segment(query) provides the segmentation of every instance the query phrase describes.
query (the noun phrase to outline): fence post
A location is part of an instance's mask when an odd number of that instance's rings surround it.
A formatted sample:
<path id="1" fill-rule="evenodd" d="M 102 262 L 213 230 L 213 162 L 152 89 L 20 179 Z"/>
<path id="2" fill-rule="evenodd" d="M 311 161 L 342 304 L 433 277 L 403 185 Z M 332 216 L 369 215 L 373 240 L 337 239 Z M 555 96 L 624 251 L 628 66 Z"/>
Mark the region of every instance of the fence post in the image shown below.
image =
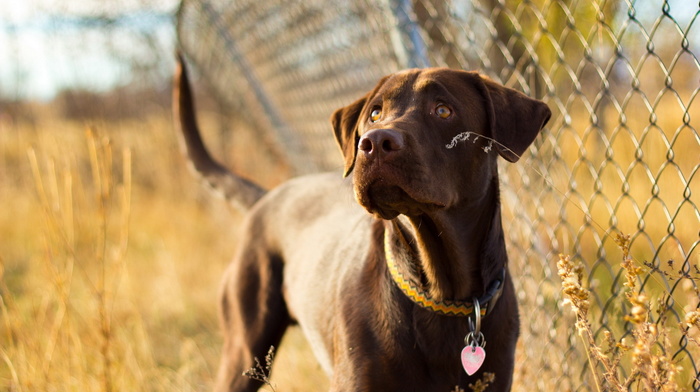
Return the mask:
<path id="1" fill-rule="evenodd" d="M 408 68 L 425 68 L 430 66 L 430 61 L 426 47 L 420 32 L 420 26 L 415 22 L 413 8 L 411 0 L 383 0 L 390 13 L 389 17 L 390 21 L 389 25 L 393 27 L 390 34 L 394 51 L 401 67 Z"/>

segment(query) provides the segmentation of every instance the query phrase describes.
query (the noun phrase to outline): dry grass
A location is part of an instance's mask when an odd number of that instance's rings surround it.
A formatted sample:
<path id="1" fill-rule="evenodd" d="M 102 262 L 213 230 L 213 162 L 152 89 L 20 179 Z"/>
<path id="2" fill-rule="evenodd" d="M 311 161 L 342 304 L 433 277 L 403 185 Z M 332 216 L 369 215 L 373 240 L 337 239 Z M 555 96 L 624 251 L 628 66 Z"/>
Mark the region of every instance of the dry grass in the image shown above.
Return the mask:
<path id="1" fill-rule="evenodd" d="M 644 271 L 630 256 L 630 237 L 618 234 L 615 239 L 622 252 L 622 260 L 621 267 L 624 271 L 626 292 L 624 298 L 620 297 L 620 301 L 627 300 L 629 313 L 623 316 L 623 321 L 631 324 L 631 335 L 624 338 L 614 336 L 613 332 L 606 330 L 602 337 L 596 335 L 591 325 L 589 313 L 591 306 L 589 290 L 583 286 L 584 278 L 584 266 L 574 261 L 568 256 L 561 255 L 558 265 L 563 291 L 576 317 L 575 325 L 586 349 L 588 359 L 595 385 L 599 391 L 649 391 L 670 392 L 689 389 L 692 382 L 693 374 L 684 374 L 679 358 L 676 358 L 670 336 L 680 334 L 690 338 L 691 345 L 690 352 L 699 353 L 700 345 L 697 340 L 690 335 L 696 333 L 700 324 L 696 310 L 688 311 L 683 322 L 675 325 L 662 320 L 655 322 L 650 316 L 652 305 L 651 299 L 639 288 L 638 281 Z"/>
<path id="2" fill-rule="evenodd" d="M 0 390 L 17 391 L 210 391 L 221 345 L 216 310 L 216 294 L 220 276 L 235 247 L 236 222 L 241 218 L 223 204 L 214 200 L 194 182 L 178 152 L 168 113 L 141 123 L 75 123 L 59 120 L 44 109 L 39 109 L 35 124 L 0 123 L 0 199 L 6 207 L 0 210 L 0 338 Z M 292 330 L 279 355 L 275 382 L 292 391 L 313 390 L 325 381 L 298 332 Z M 265 179 L 269 184 L 279 180 L 280 171 L 270 171 Z"/>
<path id="3" fill-rule="evenodd" d="M 177 149 L 169 115 L 164 112 L 143 122 L 89 124 L 62 120 L 45 109 L 39 109 L 33 123 L 13 123 L 0 118 L 0 200 L 6 208 L 0 209 L 0 328 L 0 390 L 17 391 L 201 391 L 210 390 L 221 345 L 216 310 L 216 294 L 220 276 L 236 246 L 236 228 L 240 216 L 202 190 L 190 174 Z M 611 308 L 622 325 L 627 314 L 635 324 L 634 335 L 585 338 L 591 357 L 598 385 L 633 384 L 645 391 L 643 375 L 665 380 L 676 380 L 681 389 L 690 384 L 693 376 L 678 368 L 676 359 L 665 357 L 665 345 L 685 334 L 697 355 L 700 321 L 690 291 L 684 326 L 650 323 L 644 317 L 660 305 L 659 292 L 649 292 L 646 298 L 629 295 L 627 307 L 636 311 L 623 315 L 623 306 Z M 279 391 L 325 391 L 328 384 L 298 329 L 290 329 L 276 356 L 270 386 Z M 288 171 L 278 169 L 277 163 L 249 153 L 259 150 L 253 136 L 236 132 L 233 146 L 214 132 L 205 136 L 217 156 L 231 155 L 233 165 L 271 187 L 285 178 Z M 559 360 L 549 364 L 549 369 L 518 366 L 515 390 L 541 389 L 556 386 L 565 372 L 577 378 L 580 365 Z M 567 313 L 519 343 L 519 355 L 532 349 L 544 352 L 560 349 L 552 335 L 564 340 L 575 321 Z M 559 288 L 549 281 L 521 289 L 545 294 L 522 299 L 522 314 L 536 317 L 542 309 L 556 309 L 557 305 L 547 302 Z M 216 129 L 210 116 L 204 116 L 203 130 Z M 624 267 L 628 274 L 638 273 L 638 263 Z M 638 372 L 627 371 L 643 363 L 651 367 Z M 598 321 L 600 309 L 590 308 Z M 473 387 L 482 389 L 488 379 Z"/>
<path id="4" fill-rule="evenodd" d="M 596 337 L 601 338 L 605 332 L 612 332 L 619 339 L 631 334 L 629 324 L 624 318 L 630 305 L 621 293 L 624 273 L 618 262 L 621 250 L 614 240 L 614 232 L 631 233 L 630 256 L 637 266 L 645 267 L 639 278 L 655 321 L 668 326 L 670 347 L 674 360 L 685 369 L 678 375 L 680 391 L 688 389 L 695 378 L 692 369 L 700 353 L 691 346 L 687 350 L 682 331 L 677 324 L 686 312 L 692 311 L 698 307 L 697 281 L 677 273 L 700 266 L 698 250 L 698 197 L 700 186 L 697 175 L 699 141 L 696 128 L 683 123 L 678 102 L 665 98 L 659 101 L 652 126 L 645 110 L 636 98 L 631 101 L 622 114 L 611 105 L 597 117 L 605 126 L 599 129 L 593 126 L 590 112 L 575 98 L 567 108 L 567 116 L 554 116 L 536 155 L 526 155 L 517 165 L 504 165 L 509 187 L 504 188 L 504 219 L 508 226 L 510 265 L 517 273 L 516 286 L 522 311 L 519 349 L 525 366 L 516 367 L 516 383 L 533 382 L 537 390 L 578 390 L 582 383 L 594 385 L 591 373 L 580 365 L 588 360 L 573 328 L 576 321 L 571 312 L 561 312 L 561 288 L 556 277 L 556 253 L 570 254 L 572 262 L 584 261 L 586 288 L 592 293 L 589 319 Z M 700 106 L 692 98 L 685 117 L 695 119 L 700 118 Z M 655 78 L 646 78 L 643 83 L 654 83 Z M 687 98 L 692 89 L 681 93 Z"/>

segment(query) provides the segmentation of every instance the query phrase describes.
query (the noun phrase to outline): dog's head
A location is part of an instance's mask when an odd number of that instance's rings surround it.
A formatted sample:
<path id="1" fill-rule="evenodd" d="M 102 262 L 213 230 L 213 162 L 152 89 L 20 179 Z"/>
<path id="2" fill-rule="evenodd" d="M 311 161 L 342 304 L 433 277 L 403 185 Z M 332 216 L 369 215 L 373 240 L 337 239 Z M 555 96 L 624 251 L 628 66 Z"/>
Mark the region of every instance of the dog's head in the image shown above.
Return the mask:
<path id="1" fill-rule="evenodd" d="M 495 152 L 510 162 L 517 161 L 549 119 L 551 112 L 544 103 L 482 77 L 478 73 L 440 68 L 401 71 L 383 78 L 371 92 L 350 105 L 337 110 L 331 117 L 336 139 L 345 158 L 345 176 L 352 172 L 356 198 L 369 212 L 385 219 L 392 219 L 399 214 L 416 215 L 437 209 L 453 207 L 483 194 L 497 173 Z"/>

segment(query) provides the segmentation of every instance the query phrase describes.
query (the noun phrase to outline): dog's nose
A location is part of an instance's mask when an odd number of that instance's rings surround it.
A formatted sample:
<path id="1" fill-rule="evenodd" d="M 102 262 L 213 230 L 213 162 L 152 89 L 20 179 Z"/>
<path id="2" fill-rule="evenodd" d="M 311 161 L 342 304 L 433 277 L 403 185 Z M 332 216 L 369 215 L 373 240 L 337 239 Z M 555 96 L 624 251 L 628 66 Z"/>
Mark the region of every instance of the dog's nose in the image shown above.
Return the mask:
<path id="1" fill-rule="evenodd" d="M 360 151 L 364 152 L 365 154 L 372 155 L 376 154 L 383 155 L 394 153 L 404 149 L 404 140 L 402 135 L 396 131 L 388 129 L 376 129 L 371 131 L 370 131 L 361 136 L 358 147 Z"/>

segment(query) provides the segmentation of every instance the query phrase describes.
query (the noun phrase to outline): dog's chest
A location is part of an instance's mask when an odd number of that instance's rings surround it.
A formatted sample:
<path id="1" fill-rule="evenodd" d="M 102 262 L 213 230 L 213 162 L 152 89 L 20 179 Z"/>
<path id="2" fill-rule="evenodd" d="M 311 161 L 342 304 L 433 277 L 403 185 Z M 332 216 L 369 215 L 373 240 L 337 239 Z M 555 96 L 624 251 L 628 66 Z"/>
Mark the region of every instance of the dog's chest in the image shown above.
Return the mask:
<path id="1" fill-rule="evenodd" d="M 449 390 L 466 378 L 459 358 L 464 345 L 464 338 L 468 331 L 467 320 L 462 318 L 438 315 L 416 307 L 395 291 L 390 280 L 379 284 L 365 286 L 365 293 L 373 295 L 361 306 L 357 305 L 363 302 L 359 297 L 347 296 L 341 305 L 343 325 L 337 331 L 335 365 L 337 371 L 346 372 L 345 379 L 365 380 L 361 387 L 371 386 L 367 389 L 352 389 L 357 390 L 418 391 Z M 447 389 L 435 389 L 436 383 L 445 385 Z M 419 388 L 426 380 L 431 381 Z"/>

